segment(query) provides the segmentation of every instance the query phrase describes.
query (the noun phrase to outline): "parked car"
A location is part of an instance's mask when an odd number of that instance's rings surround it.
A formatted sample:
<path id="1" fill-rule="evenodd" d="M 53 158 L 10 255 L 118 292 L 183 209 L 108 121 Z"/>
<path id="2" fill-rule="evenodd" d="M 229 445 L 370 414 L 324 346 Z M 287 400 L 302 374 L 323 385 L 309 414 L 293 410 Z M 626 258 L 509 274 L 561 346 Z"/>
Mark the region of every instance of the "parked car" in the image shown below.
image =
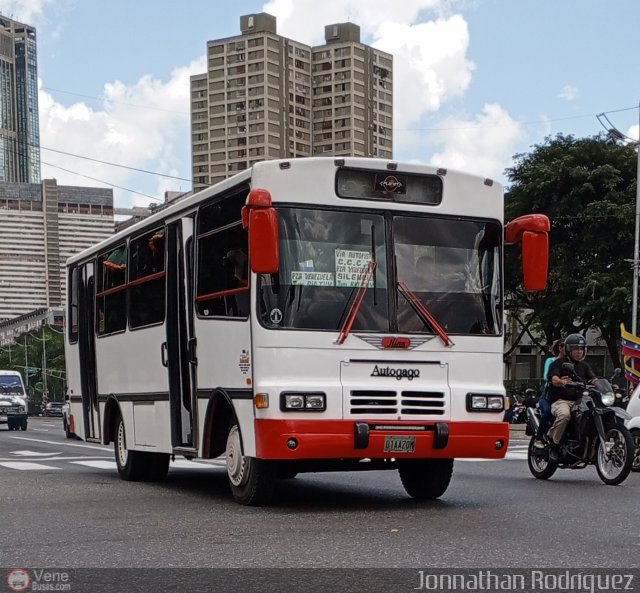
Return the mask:
<path id="1" fill-rule="evenodd" d="M 58 402 L 54 401 L 52 402 L 48 402 L 45 407 L 44 415 L 50 417 L 63 417 L 63 410 L 64 402 Z"/>

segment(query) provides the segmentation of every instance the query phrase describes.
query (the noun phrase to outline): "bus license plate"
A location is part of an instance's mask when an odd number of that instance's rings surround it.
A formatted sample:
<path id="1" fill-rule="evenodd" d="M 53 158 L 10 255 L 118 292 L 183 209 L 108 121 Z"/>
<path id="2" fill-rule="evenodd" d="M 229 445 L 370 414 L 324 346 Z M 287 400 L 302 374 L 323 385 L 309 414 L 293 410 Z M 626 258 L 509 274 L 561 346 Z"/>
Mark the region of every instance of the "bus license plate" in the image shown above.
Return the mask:
<path id="1" fill-rule="evenodd" d="M 385 439 L 384 448 L 384 452 L 397 453 L 415 453 L 415 436 L 387 436 Z"/>

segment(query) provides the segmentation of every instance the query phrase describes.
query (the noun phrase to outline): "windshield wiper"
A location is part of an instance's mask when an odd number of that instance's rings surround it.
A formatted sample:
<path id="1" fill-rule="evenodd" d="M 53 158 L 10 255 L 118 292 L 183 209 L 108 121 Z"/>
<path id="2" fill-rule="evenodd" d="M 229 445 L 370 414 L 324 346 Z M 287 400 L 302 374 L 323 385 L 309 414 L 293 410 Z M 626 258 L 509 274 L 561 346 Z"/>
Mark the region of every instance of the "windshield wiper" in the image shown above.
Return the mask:
<path id="1" fill-rule="evenodd" d="M 450 347 L 454 345 L 454 344 L 446 332 L 424 305 L 413 291 L 407 286 L 405 282 L 397 281 L 397 287 L 422 321 L 429 325 L 439 335 L 445 346 Z"/>
<path id="2" fill-rule="evenodd" d="M 335 343 L 340 344 L 344 343 L 349 334 L 359 312 L 369 283 L 377 267 L 377 260 L 370 260 L 361 275 L 358 288 L 349 310 L 340 329 L 339 335 Z M 347 301 L 347 306 L 349 305 L 349 301 Z"/>

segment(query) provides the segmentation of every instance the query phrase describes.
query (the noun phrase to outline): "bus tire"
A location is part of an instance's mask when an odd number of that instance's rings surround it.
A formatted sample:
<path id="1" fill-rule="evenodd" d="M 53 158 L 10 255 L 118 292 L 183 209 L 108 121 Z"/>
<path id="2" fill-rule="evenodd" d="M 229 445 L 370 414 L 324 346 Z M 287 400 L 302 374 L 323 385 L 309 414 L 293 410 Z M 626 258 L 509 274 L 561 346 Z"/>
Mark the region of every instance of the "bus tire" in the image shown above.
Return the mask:
<path id="1" fill-rule="evenodd" d="M 235 500 L 243 505 L 258 506 L 269 504 L 273 497 L 276 479 L 276 467 L 273 462 L 245 456 L 242 451 L 242 443 L 240 431 L 236 420 L 233 420 L 229 429 L 226 444 L 226 466 L 230 489 Z"/>
<path id="2" fill-rule="evenodd" d="M 124 421 L 121 415 L 118 415 L 116 422 L 114 437 L 114 450 L 118 473 L 123 480 L 128 481 L 143 481 L 146 479 L 148 467 L 148 459 L 143 452 L 127 450 L 127 446 Z"/>
<path id="3" fill-rule="evenodd" d="M 448 487 L 452 476 L 453 468 L 453 459 L 424 459 L 422 460 L 403 460 L 399 461 L 398 469 L 401 481 L 407 493 L 413 498 L 420 500 L 432 500 L 438 498 L 444 494 Z"/>
<path id="4" fill-rule="evenodd" d="M 20 428 L 22 431 L 26 431 L 27 429 L 27 419 L 22 419 L 20 424 Z"/>

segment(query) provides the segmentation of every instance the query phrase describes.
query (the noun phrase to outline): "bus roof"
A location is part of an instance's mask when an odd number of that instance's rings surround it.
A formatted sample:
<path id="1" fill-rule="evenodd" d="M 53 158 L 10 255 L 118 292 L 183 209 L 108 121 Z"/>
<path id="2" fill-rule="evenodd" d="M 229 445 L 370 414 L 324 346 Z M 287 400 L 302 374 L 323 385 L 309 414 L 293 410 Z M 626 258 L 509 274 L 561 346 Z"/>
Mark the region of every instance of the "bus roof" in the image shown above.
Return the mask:
<path id="1" fill-rule="evenodd" d="M 443 203 L 438 206 L 428 206 L 428 211 L 445 215 L 474 216 L 503 220 L 502 186 L 494 181 L 477 175 L 416 163 L 400 163 L 392 160 L 354 157 L 306 157 L 300 158 L 262 161 L 243 171 L 195 194 L 186 197 L 173 204 L 161 208 L 150 216 L 66 260 L 68 266 L 101 252 L 143 229 L 151 228 L 156 223 L 177 218 L 213 196 L 223 194 L 232 188 L 251 183 L 256 187 L 263 187 L 271 192 L 274 204 L 281 202 L 290 202 L 314 204 L 327 204 L 330 198 L 334 198 L 333 204 L 337 206 L 350 206 L 354 208 L 371 208 L 374 203 L 376 208 L 409 211 L 425 211 L 425 206 L 406 202 L 398 203 L 339 198 L 335 196 L 335 182 L 331 182 L 331 196 L 327 191 L 328 174 L 342 167 L 388 171 L 398 173 L 412 173 L 441 176 L 445 182 Z M 491 200 L 473 201 L 480 191 L 489 192 Z M 283 171 L 281 175 L 272 175 L 276 171 Z M 453 200 L 448 195 L 461 197 Z M 301 188 L 304 192 L 297 191 L 296 187 Z"/>

